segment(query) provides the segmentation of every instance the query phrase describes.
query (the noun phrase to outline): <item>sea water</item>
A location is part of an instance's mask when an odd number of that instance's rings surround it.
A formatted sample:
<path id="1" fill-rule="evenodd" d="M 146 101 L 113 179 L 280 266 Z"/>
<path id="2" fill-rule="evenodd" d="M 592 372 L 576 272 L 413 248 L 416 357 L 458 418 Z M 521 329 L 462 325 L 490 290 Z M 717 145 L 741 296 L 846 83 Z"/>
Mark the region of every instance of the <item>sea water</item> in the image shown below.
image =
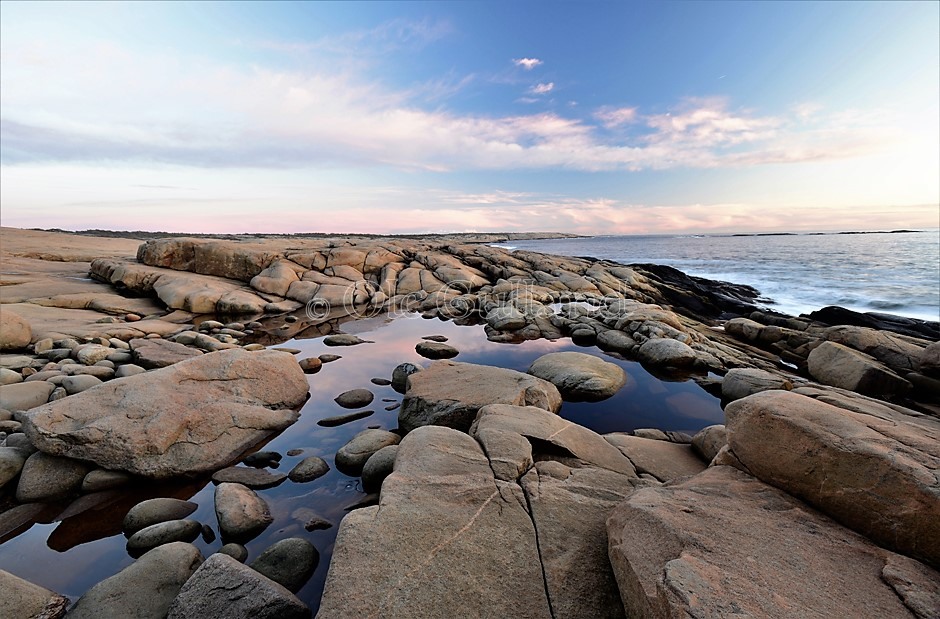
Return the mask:
<path id="1" fill-rule="evenodd" d="M 605 236 L 551 240 L 517 241 L 496 246 L 554 254 L 599 258 L 627 264 L 649 263 L 669 265 L 690 275 L 752 286 L 774 302 L 768 308 L 793 315 L 810 312 L 831 304 L 863 312 L 881 312 L 934 321 L 940 320 L 940 229 L 909 232 L 733 236 L 728 235 L 654 236 Z"/>

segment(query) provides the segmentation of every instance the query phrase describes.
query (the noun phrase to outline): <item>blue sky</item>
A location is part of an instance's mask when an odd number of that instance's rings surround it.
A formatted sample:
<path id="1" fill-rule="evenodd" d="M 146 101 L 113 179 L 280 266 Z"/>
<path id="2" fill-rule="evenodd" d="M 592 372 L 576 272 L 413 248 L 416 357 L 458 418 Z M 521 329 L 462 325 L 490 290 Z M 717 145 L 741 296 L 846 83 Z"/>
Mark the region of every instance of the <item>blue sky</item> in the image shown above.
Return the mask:
<path id="1" fill-rule="evenodd" d="M 940 3 L 683 2 L 159 3 L 4 3 L 0 4 L 0 218 L 9 226 L 220 232 L 379 232 L 554 230 L 588 233 L 677 233 L 937 227 L 940 220 Z"/>

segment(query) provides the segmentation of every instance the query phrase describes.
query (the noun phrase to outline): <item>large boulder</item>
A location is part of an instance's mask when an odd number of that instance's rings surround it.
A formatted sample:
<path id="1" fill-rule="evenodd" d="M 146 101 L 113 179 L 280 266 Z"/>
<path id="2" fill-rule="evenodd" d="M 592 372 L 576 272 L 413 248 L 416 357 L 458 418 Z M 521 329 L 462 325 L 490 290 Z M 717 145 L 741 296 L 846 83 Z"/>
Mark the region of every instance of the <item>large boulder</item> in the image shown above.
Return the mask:
<path id="1" fill-rule="evenodd" d="M 827 340 L 841 344 L 867 354 L 883 363 L 896 372 L 903 374 L 917 370 L 919 361 L 923 348 L 889 332 L 858 326 L 838 326 L 827 329 L 825 336 Z"/>
<path id="2" fill-rule="evenodd" d="M 661 619 L 677 617 L 760 617 L 769 619 L 803 617 L 929 617 L 940 605 L 936 584 L 940 574 L 912 559 L 887 552 L 811 509 L 798 500 L 729 466 L 714 466 L 700 474 L 677 483 L 637 490 L 612 513 L 607 523 L 610 559 L 628 616 Z"/>
<path id="3" fill-rule="evenodd" d="M 911 384 L 872 357 L 841 344 L 827 341 L 812 350 L 807 360 L 809 372 L 813 378 L 825 384 L 869 395 L 893 395 L 903 393 L 910 389 Z"/>
<path id="4" fill-rule="evenodd" d="M 627 375 L 621 367 L 595 356 L 578 352 L 557 352 L 540 356 L 529 368 L 527 373 L 548 381 L 555 385 L 565 399 L 577 401 L 598 401 L 611 397 L 627 382 Z"/>
<path id="5" fill-rule="evenodd" d="M 109 382 L 96 388 L 29 411 L 23 418 L 23 428 L 34 445 L 48 453 L 91 461 L 105 468 L 125 471 L 152 478 L 166 478 L 181 475 L 196 475 L 217 470 L 231 463 L 249 448 L 293 423 L 298 417 L 296 410 L 307 398 L 308 382 L 292 355 L 274 351 L 251 352 L 234 349 L 199 356 L 160 370 Z"/>
<path id="6" fill-rule="evenodd" d="M 810 503 L 836 520 L 884 546 L 940 566 L 940 489 L 940 421 L 925 417 L 909 417 L 885 406 L 876 415 L 846 410 L 796 393 L 781 391 L 766 391 L 729 404 L 726 409 L 728 444 L 735 456 L 756 477 Z"/>
<path id="7" fill-rule="evenodd" d="M 512 370 L 488 366 L 446 361 L 439 361 L 430 365 L 427 369 L 409 376 L 407 389 L 399 414 L 399 427 L 408 431 L 424 425 L 441 425 L 464 431 L 468 430 L 480 408 L 488 404 L 499 403 L 523 406 L 535 406 L 555 413 L 561 408 L 562 398 L 556 387 L 547 381 Z"/>
<path id="8" fill-rule="evenodd" d="M 85 593 L 67 615 L 73 619 L 123 619 L 131 617 L 142 619 L 161 619 L 166 617 L 168 610 L 183 586 L 202 563 L 202 556 L 199 550 L 191 544 L 183 542 L 173 542 L 150 550 L 136 561 L 116 574 L 100 582 Z"/>
<path id="9" fill-rule="evenodd" d="M 535 532 L 519 485 L 494 480 L 488 460 L 475 439 L 449 428 L 430 426 L 415 429 L 401 443 L 394 472 L 384 481 L 380 505 L 356 510 L 345 516 L 340 526 L 319 611 L 318 619 L 373 616 L 396 617 L 432 617 L 441 616 L 489 617 L 508 616 L 545 619 L 551 617 L 538 555 Z"/>
<path id="10" fill-rule="evenodd" d="M 244 485 L 236 483 L 221 483 L 216 488 L 214 501 L 216 514 L 223 539 L 239 542 L 252 539 L 270 525 L 273 519 L 266 501 Z"/>
<path id="11" fill-rule="evenodd" d="M 217 553 L 210 556 L 183 586 L 169 610 L 168 619 L 228 619 L 234 617 L 249 617 L 253 619 L 310 619 L 310 609 L 285 588 L 226 554 Z"/>
<path id="12" fill-rule="evenodd" d="M 30 344 L 32 337 L 32 331 L 29 322 L 10 309 L 0 307 L 0 351 L 13 350 L 17 350 L 25 348 Z"/>
<path id="13" fill-rule="evenodd" d="M 640 346 L 637 352 L 638 359 L 643 363 L 655 367 L 665 367 L 682 368 L 689 367 L 695 364 L 698 358 L 694 350 L 685 343 L 669 338 L 657 338 L 648 340 Z"/>

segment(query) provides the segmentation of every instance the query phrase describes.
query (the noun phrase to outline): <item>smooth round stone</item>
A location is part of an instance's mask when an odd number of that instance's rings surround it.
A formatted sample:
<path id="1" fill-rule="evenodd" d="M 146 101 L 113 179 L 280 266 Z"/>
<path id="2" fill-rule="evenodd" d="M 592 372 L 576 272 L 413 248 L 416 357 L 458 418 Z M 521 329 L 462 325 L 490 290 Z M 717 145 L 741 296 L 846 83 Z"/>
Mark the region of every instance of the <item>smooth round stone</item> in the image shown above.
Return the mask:
<path id="1" fill-rule="evenodd" d="M 95 469 L 87 474 L 83 480 L 82 485 L 82 492 L 88 493 L 112 489 L 126 485 L 130 481 L 131 476 L 125 472 L 102 469 Z"/>
<path id="2" fill-rule="evenodd" d="M 222 536 L 224 541 L 246 541 L 255 537 L 271 524 L 273 520 L 267 503 L 249 488 L 237 483 L 221 483 L 215 489 L 215 510 Z"/>
<path id="3" fill-rule="evenodd" d="M 338 450 L 335 459 L 336 466 L 343 473 L 355 476 L 360 474 L 364 465 L 372 454 L 389 445 L 396 445 L 402 440 L 400 436 L 388 431 L 376 429 L 368 429 L 359 433 Z"/>
<path id="4" fill-rule="evenodd" d="M 330 469 L 329 465 L 321 458 L 317 456 L 309 456 L 297 464 L 288 474 L 288 478 L 295 483 L 303 483 L 312 481 L 326 474 Z"/>
<path id="5" fill-rule="evenodd" d="M 50 395 L 48 401 L 51 402 L 59 400 L 64 398 L 68 396 L 66 389 L 60 386 L 61 387 L 56 387 Z"/>
<path id="6" fill-rule="evenodd" d="M 572 342 L 580 346 L 588 346 L 593 345 L 596 341 L 597 336 L 595 330 L 588 328 L 582 328 L 572 331 L 571 336 Z"/>
<path id="7" fill-rule="evenodd" d="M 310 358 L 306 358 L 299 361 L 299 364 L 304 373 L 311 374 L 318 372 L 322 366 L 322 360 L 316 357 L 312 357 Z"/>
<path id="8" fill-rule="evenodd" d="M 143 501 L 134 506 L 125 516 L 122 527 L 126 535 L 130 536 L 140 530 L 157 523 L 182 519 L 191 514 L 199 507 L 196 503 L 168 497 L 161 497 Z"/>
<path id="9" fill-rule="evenodd" d="M 317 357 L 323 363 L 328 363 L 339 360 L 343 356 L 332 354 L 322 354 Z"/>
<path id="10" fill-rule="evenodd" d="M 110 346 L 116 349 L 128 351 L 130 347 L 129 343 L 125 341 L 118 338 L 109 338 Z"/>
<path id="11" fill-rule="evenodd" d="M 265 350 L 265 348 L 262 344 L 256 343 L 251 343 L 242 347 L 248 351 L 256 351 Z"/>
<path id="12" fill-rule="evenodd" d="M 340 394 L 333 400 L 343 408 L 358 408 L 366 406 L 372 402 L 374 398 L 374 394 L 370 391 L 366 389 L 354 389 Z"/>
<path id="13" fill-rule="evenodd" d="M 621 367 L 592 355 L 576 352 L 558 352 L 544 355 L 535 360 L 529 368 L 528 373 L 553 383 L 568 401 L 597 401 L 612 397 L 625 383 L 628 377 Z"/>
<path id="14" fill-rule="evenodd" d="M 121 351 L 110 354 L 106 359 L 106 360 L 116 365 L 114 366 L 131 363 L 133 360 L 133 356 L 131 353 L 124 351 Z"/>
<path id="15" fill-rule="evenodd" d="M 290 315 L 292 316 L 289 316 L 285 317 L 285 322 L 290 323 L 294 323 L 298 321 L 298 317 Z"/>
<path id="16" fill-rule="evenodd" d="M 250 565 L 251 568 L 294 593 L 298 592 L 306 583 L 317 567 L 319 560 L 319 554 L 315 547 L 304 539 L 295 537 L 281 540 L 275 543 L 262 552 Z"/>
<path id="17" fill-rule="evenodd" d="M 304 451 L 304 449 L 300 448 L 294 448 L 296 449 L 291 449 L 286 452 L 286 455 L 292 457 L 301 455 Z"/>
<path id="18" fill-rule="evenodd" d="M 460 352 L 454 347 L 444 343 L 426 341 L 416 344 L 415 349 L 418 354 L 429 359 L 447 359 L 456 357 Z"/>
<path id="19" fill-rule="evenodd" d="M 361 477 L 363 490 L 368 493 L 377 492 L 380 490 L 382 483 L 387 476 L 392 473 L 396 457 L 399 449 L 399 445 L 391 445 L 382 448 L 370 456 L 363 467 Z"/>
<path id="20" fill-rule="evenodd" d="M 265 469 L 261 468 L 235 466 L 219 470 L 212 475 L 212 481 L 216 483 L 237 483 L 255 489 L 264 489 L 273 487 L 278 485 L 287 479 L 287 475 L 283 473 L 272 473 Z"/>
<path id="21" fill-rule="evenodd" d="M 400 393 L 404 393 L 406 389 L 408 376 L 417 372 L 422 371 L 422 368 L 412 363 L 401 363 L 393 370 L 391 383 L 394 390 Z"/>
<path id="22" fill-rule="evenodd" d="M 78 491 L 86 474 L 91 470 L 91 466 L 79 461 L 68 458 L 47 455 L 41 452 L 35 452 L 27 458 L 20 475 L 20 479 L 16 491 L 16 498 L 20 503 L 43 502 L 64 498 Z"/>
<path id="23" fill-rule="evenodd" d="M 11 420 L 13 419 L 13 415 L 11 411 L 4 409 L 0 409 L 0 421 L 6 421 Z"/>
<path id="24" fill-rule="evenodd" d="M 391 385 L 391 381 L 388 379 L 375 377 L 369 381 L 378 386 L 387 386 Z"/>
<path id="25" fill-rule="evenodd" d="M 66 359 L 70 357 L 71 353 L 71 348 L 55 348 L 45 352 L 43 356 L 51 361 L 61 361 Z"/>
<path id="26" fill-rule="evenodd" d="M 351 346 L 366 343 L 372 343 L 357 337 L 359 336 L 348 334 L 337 334 L 328 336 L 323 339 L 323 343 L 327 346 Z"/>
<path id="27" fill-rule="evenodd" d="M 6 368 L 0 368 L 0 385 L 4 385 L 20 383 L 24 381 L 22 374 L 13 370 Z"/>
<path id="28" fill-rule="evenodd" d="M 248 466 L 261 467 L 276 466 L 282 459 L 282 455 L 275 451 L 259 451 L 243 458 L 242 462 Z"/>
<path id="29" fill-rule="evenodd" d="M 17 449 L 27 457 L 38 451 L 37 448 L 33 446 L 26 435 L 22 433 L 16 433 L 8 436 L 5 442 L 6 447 Z"/>
<path id="30" fill-rule="evenodd" d="M 448 337 L 441 335 L 431 335 L 427 336 L 422 336 L 421 339 L 434 342 L 442 343 L 448 341 Z"/>
<path id="31" fill-rule="evenodd" d="M 16 448 L 8 447 L 0 447 L 0 488 L 2 488 L 19 474 L 23 467 L 28 456 Z"/>
<path id="32" fill-rule="evenodd" d="M 115 378 L 123 378 L 144 373 L 147 371 L 143 367 L 133 364 L 127 364 L 125 365 L 120 365 L 115 372 Z"/>
<path id="33" fill-rule="evenodd" d="M 113 368 L 94 365 L 95 366 L 80 367 L 72 371 L 70 375 L 78 376 L 82 376 L 86 375 L 95 377 L 102 381 L 110 379 L 114 377 L 115 372 Z"/>
<path id="34" fill-rule="evenodd" d="M 107 368 L 114 369 L 115 363 L 107 359 L 107 358 L 94 364 L 94 367 L 102 367 Z"/>
<path id="35" fill-rule="evenodd" d="M 235 543 L 226 543 L 219 549 L 218 553 L 227 555 L 242 563 L 244 563 L 248 556 L 248 551 L 246 547 L 241 544 Z"/>
<path id="36" fill-rule="evenodd" d="M 69 395 L 80 393 L 98 385 L 102 384 L 102 380 L 94 376 L 88 375 L 67 376 L 62 382 L 62 386 Z"/>
<path id="37" fill-rule="evenodd" d="M 11 434 L 20 432 L 22 424 L 18 421 L 14 420 L 7 420 L 3 421 L 0 421 L 0 432 L 4 432 L 6 434 Z"/>
<path id="38" fill-rule="evenodd" d="M 136 532 L 128 539 L 126 547 L 129 554 L 133 556 L 138 556 L 151 549 L 172 542 L 193 542 L 200 534 L 202 530 L 202 524 L 193 520 L 173 520 L 154 524 Z"/>

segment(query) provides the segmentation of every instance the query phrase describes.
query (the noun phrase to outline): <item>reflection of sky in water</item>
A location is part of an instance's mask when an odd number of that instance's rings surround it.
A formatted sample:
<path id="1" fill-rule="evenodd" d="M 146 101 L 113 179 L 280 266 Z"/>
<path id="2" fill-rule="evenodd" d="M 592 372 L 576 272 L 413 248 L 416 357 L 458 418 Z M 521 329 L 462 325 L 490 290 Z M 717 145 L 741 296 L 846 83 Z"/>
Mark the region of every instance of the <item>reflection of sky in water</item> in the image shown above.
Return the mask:
<path id="1" fill-rule="evenodd" d="M 642 427 L 692 432 L 711 424 L 724 422 L 718 400 L 692 382 L 664 382 L 650 375 L 639 364 L 610 356 L 593 347 L 580 348 L 567 339 L 554 342 L 539 340 L 507 345 L 487 341 L 481 326 L 458 326 L 453 323 L 410 316 L 390 321 L 384 316 L 342 324 L 342 330 L 375 342 L 351 347 L 328 347 L 320 338 L 291 340 L 281 346 L 299 349 L 298 359 L 327 353 L 340 355 L 344 358 L 324 365 L 319 373 L 309 376 L 311 397 L 302 409 L 300 420 L 264 447 L 284 454 L 290 449 L 304 449 L 300 456 L 284 456 L 279 471 L 287 472 L 305 456 L 318 455 L 331 465 L 330 473 L 311 483 L 297 484 L 287 481 L 275 488 L 257 491 L 269 504 L 275 521 L 262 535 L 248 543 L 249 562 L 274 541 L 295 535 L 310 540 L 322 555 L 316 573 L 298 595 L 316 612 L 338 526 L 347 508 L 363 498 L 357 479 L 340 474 L 333 465 L 334 452 L 356 433 L 368 427 L 397 428 L 397 412 L 384 409 L 402 398 L 389 387 L 370 384 L 371 377 L 389 378 L 395 366 L 405 361 L 425 365 L 431 362 L 415 353 L 414 347 L 423 335 L 445 335 L 461 354 L 453 360 L 526 370 L 536 358 L 549 352 L 573 350 L 598 355 L 623 367 L 630 377 L 625 387 L 612 398 L 598 403 L 565 403 L 560 415 L 599 432 L 628 431 Z M 155 496 L 177 496 L 195 501 L 200 508 L 190 517 L 217 529 L 213 503 L 213 484 L 177 487 L 173 491 L 148 489 L 111 507 L 77 516 L 64 525 L 37 525 L 0 546 L 0 568 L 74 598 L 133 561 L 125 552 L 125 538 L 118 531 L 125 512 L 138 500 Z M 359 387 L 369 388 L 375 395 L 371 416 L 334 428 L 318 427 L 317 420 L 350 412 L 332 401 L 340 392 Z M 335 524 L 331 529 L 308 532 L 302 526 L 315 515 Z M 221 540 L 208 544 L 200 539 L 196 543 L 205 556 L 219 549 Z M 51 549 L 70 547 L 64 554 Z M 103 535 L 107 537 L 81 543 Z"/>

